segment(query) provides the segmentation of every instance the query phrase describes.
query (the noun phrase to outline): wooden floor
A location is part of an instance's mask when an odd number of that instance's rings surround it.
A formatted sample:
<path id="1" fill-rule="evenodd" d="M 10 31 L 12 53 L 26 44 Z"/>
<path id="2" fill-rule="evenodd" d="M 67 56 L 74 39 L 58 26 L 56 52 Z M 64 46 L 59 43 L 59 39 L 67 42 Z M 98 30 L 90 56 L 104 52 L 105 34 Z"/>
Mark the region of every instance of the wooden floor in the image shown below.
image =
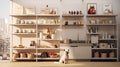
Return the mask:
<path id="1" fill-rule="evenodd" d="M 70 64 L 59 64 L 52 62 L 11 62 L 3 61 L 5 62 L 0 62 L 0 67 L 120 67 L 120 62 L 74 62 L 76 61 L 72 62 L 74 61 L 70 62 L 68 63 Z"/>

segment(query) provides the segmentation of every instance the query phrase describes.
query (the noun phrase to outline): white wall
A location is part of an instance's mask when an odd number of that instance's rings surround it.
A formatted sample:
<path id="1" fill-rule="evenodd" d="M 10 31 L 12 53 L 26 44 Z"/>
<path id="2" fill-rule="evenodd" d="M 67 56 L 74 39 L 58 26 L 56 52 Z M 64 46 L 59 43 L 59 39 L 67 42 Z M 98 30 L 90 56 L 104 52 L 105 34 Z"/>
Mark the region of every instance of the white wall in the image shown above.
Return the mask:
<path id="1" fill-rule="evenodd" d="M 8 18 L 9 16 L 9 0 L 0 0 L 0 18 Z"/>

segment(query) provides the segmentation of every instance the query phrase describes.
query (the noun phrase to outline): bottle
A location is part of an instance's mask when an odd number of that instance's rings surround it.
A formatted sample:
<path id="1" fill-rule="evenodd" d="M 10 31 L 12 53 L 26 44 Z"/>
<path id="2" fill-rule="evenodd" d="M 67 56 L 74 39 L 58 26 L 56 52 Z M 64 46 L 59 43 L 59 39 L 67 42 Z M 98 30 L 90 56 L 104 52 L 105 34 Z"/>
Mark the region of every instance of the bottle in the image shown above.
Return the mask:
<path id="1" fill-rule="evenodd" d="M 76 12 L 76 11 L 74 11 L 73 13 L 75 16 Z"/>
<path id="2" fill-rule="evenodd" d="M 47 38 L 46 36 L 47 39 L 51 39 L 51 35 L 50 28 L 47 28 Z"/>
<path id="3" fill-rule="evenodd" d="M 39 38 L 42 39 L 43 39 L 43 33 L 41 32 L 39 32 Z"/>
<path id="4" fill-rule="evenodd" d="M 80 11 L 80 16 L 82 13 L 82 11 Z"/>
<path id="5" fill-rule="evenodd" d="M 77 16 L 79 13 L 79 11 L 77 11 Z"/>
<path id="6" fill-rule="evenodd" d="M 71 14 L 74 14 L 73 10 L 72 12 L 71 10 Z"/>
<path id="7" fill-rule="evenodd" d="M 69 11 L 69 14 L 71 14 L 71 11 Z"/>

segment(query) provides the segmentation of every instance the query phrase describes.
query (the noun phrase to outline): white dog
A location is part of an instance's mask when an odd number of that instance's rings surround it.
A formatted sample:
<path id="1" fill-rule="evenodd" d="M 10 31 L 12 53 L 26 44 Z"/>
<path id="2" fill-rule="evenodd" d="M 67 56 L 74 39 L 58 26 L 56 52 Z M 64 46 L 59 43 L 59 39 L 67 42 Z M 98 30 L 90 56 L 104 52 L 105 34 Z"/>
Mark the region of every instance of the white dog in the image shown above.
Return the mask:
<path id="1" fill-rule="evenodd" d="M 69 49 L 65 49 L 63 54 L 60 59 L 59 62 L 54 62 L 57 63 L 62 63 L 67 64 L 68 63 L 69 55 Z"/>

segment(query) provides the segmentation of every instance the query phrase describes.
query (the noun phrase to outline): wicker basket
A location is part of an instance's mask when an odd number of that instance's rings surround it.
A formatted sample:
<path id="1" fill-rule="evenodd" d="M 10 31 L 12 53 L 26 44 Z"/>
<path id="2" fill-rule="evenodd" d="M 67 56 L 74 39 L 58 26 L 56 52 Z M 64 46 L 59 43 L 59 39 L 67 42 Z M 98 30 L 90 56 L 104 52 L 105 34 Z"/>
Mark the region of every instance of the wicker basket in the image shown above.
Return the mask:
<path id="1" fill-rule="evenodd" d="M 27 53 L 27 58 L 30 59 L 34 58 L 35 57 L 33 53 Z"/>
<path id="2" fill-rule="evenodd" d="M 13 60 L 16 60 L 16 58 L 19 58 L 19 54 L 17 53 L 13 53 Z"/>
<path id="3" fill-rule="evenodd" d="M 101 53 L 101 58 L 107 58 L 107 53 Z"/>
<path id="4" fill-rule="evenodd" d="M 110 52 L 112 53 L 109 53 L 109 58 L 114 58 L 115 57 L 115 53 L 114 52 Z"/>
<path id="5" fill-rule="evenodd" d="M 20 58 L 27 58 L 26 53 L 20 53 Z"/>

